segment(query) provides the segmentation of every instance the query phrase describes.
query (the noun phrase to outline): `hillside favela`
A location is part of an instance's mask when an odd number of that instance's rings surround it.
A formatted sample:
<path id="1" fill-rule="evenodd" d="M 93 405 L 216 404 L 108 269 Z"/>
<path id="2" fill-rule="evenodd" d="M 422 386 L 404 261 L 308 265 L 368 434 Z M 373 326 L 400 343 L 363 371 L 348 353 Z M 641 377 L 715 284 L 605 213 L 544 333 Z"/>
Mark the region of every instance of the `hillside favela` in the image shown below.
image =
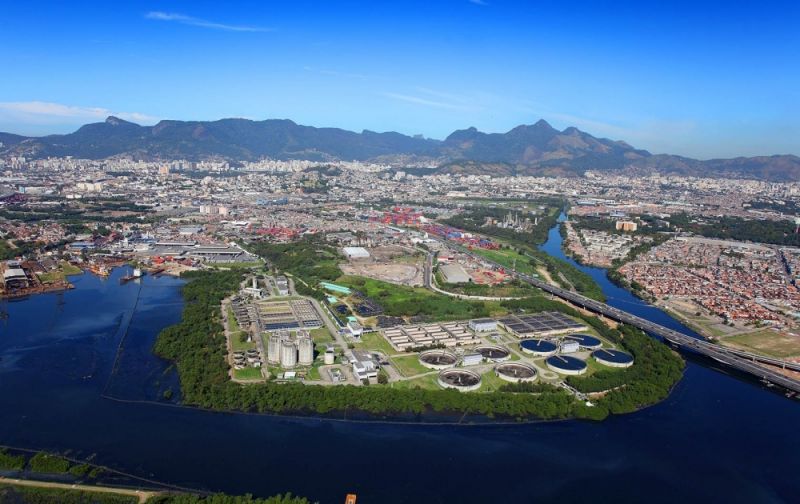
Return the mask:
<path id="1" fill-rule="evenodd" d="M 0 8 L 0 281 L 0 499 L 1 503 L 197 504 L 655 502 L 792 503 L 800 496 L 800 150 L 799 6 L 793 2 L 644 4 L 636 2 L 558 4 L 489 0 L 454 0 L 431 3 L 304 2 L 16 3 Z"/>

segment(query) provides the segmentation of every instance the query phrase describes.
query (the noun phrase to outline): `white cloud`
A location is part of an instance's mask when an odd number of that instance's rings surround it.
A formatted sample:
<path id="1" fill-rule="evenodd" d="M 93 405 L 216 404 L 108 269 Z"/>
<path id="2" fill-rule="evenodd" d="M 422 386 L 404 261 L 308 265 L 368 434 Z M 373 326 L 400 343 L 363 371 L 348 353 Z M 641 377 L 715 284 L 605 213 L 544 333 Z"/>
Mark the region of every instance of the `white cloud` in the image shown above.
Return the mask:
<path id="1" fill-rule="evenodd" d="M 416 96 L 409 95 L 390 92 L 385 92 L 381 95 L 392 99 L 409 103 L 431 107 L 455 110 L 463 108 L 460 105 L 443 101 L 433 100 Z"/>
<path id="2" fill-rule="evenodd" d="M 0 102 L 0 122 L 7 123 L 18 123 L 22 125 L 80 124 L 84 122 L 102 120 L 111 115 L 117 116 L 122 119 L 142 124 L 151 124 L 157 122 L 159 118 L 139 112 L 133 112 L 113 111 L 109 109 L 100 107 L 89 107 L 66 105 L 57 103 L 37 101 L 29 101 L 27 102 Z"/>
<path id="3" fill-rule="evenodd" d="M 488 6 L 489 4 L 483 0 L 467 0 L 472 4 L 482 6 Z"/>
<path id="4" fill-rule="evenodd" d="M 174 22 L 186 25 L 211 29 L 218 30 L 238 32 L 259 32 L 272 31 L 268 28 L 239 25 L 234 25 L 215 22 L 177 13 L 171 13 L 159 11 L 151 11 L 146 14 L 144 18 L 154 20 Z"/>
<path id="5" fill-rule="evenodd" d="M 414 104 L 437 108 L 470 112 L 478 112 L 484 110 L 487 101 L 490 97 L 487 95 L 476 94 L 468 95 L 459 95 L 451 93 L 439 91 L 425 87 L 417 86 L 415 89 L 415 94 L 406 94 L 390 92 L 380 93 L 384 96 L 396 100 Z"/>

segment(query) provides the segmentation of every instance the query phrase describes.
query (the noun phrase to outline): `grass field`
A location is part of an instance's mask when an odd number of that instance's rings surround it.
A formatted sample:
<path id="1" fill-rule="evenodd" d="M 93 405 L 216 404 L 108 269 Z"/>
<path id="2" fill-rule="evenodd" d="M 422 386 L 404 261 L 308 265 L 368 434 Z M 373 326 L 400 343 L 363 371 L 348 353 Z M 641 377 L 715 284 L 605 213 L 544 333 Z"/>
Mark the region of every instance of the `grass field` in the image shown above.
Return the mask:
<path id="1" fill-rule="evenodd" d="M 608 366 L 599 363 L 592 357 L 588 357 L 585 361 L 587 365 L 587 372 L 583 376 L 589 376 L 593 374 L 598 371 L 606 371 L 617 372 L 621 371 L 626 368 L 620 368 Z"/>
<path id="2" fill-rule="evenodd" d="M 440 271 L 436 271 L 436 282 L 440 288 L 449 292 L 473 296 L 506 297 L 523 297 L 537 294 L 539 291 L 527 284 L 517 285 L 506 284 L 506 283 L 494 285 L 470 283 L 464 284 L 452 284 L 444 282 Z"/>
<path id="3" fill-rule="evenodd" d="M 232 351 L 244 351 L 255 348 L 257 347 L 255 341 L 249 342 L 241 340 L 241 335 L 245 334 L 245 331 L 241 330 L 231 308 L 229 307 L 227 312 L 228 326 L 230 333 L 230 342 Z"/>
<path id="4" fill-rule="evenodd" d="M 84 272 L 78 267 L 73 265 L 66 261 L 61 261 L 60 264 L 63 274 L 67 276 L 76 275 L 82 274 Z"/>
<path id="5" fill-rule="evenodd" d="M 491 250 L 475 248 L 473 252 L 489 259 L 504 266 L 509 269 L 515 266 L 518 272 L 529 274 L 538 275 L 536 269 L 530 264 L 531 258 L 517 252 L 509 248 L 504 248 L 497 250 Z"/>
<path id="6" fill-rule="evenodd" d="M 228 323 L 228 327 L 229 331 L 233 332 L 240 331 L 241 329 L 231 307 L 228 307 L 227 314 Z"/>
<path id="7" fill-rule="evenodd" d="M 490 370 L 481 375 L 481 385 L 479 389 L 480 392 L 487 392 L 496 391 L 500 386 L 510 383 L 496 376 L 495 372 L 492 370 Z"/>
<path id="8" fill-rule="evenodd" d="M 82 274 L 84 271 L 66 261 L 60 261 L 58 269 L 39 274 L 37 276 L 42 283 L 47 284 L 63 281 L 65 280 L 67 276 Z"/>
<path id="9" fill-rule="evenodd" d="M 800 336 L 793 336 L 786 334 L 782 334 L 770 329 L 765 329 L 754 332 L 722 338 L 721 343 L 741 347 L 746 350 L 750 350 L 770 356 L 781 358 L 800 356 Z"/>
<path id="10" fill-rule="evenodd" d="M 49 271 L 51 272 L 42 273 L 37 275 L 40 281 L 44 284 L 56 283 L 65 279 L 65 275 L 61 270 Z"/>
<path id="11" fill-rule="evenodd" d="M 398 353 L 380 333 L 376 332 L 364 333 L 361 338 L 361 342 L 355 344 L 355 349 L 373 350 L 377 350 L 389 356 L 395 355 Z"/>
<path id="12" fill-rule="evenodd" d="M 136 504 L 141 502 L 139 495 L 131 495 L 134 491 L 127 489 L 107 487 L 92 488 L 84 485 L 77 486 L 72 484 L 72 488 L 66 488 L 67 484 L 28 480 L 12 484 L 0 483 L 0 501 L 14 503 L 55 503 L 59 502 L 105 504 Z M 149 493 L 141 496 L 146 498 Z"/>
<path id="13" fill-rule="evenodd" d="M 321 328 L 314 329 L 310 331 L 310 335 L 315 343 L 331 343 L 335 340 L 326 327 L 319 327 Z"/>
<path id="14" fill-rule="evenodd" d="M 256 348 L 256 343 L 254 342 L 241 341 L 241 336 L 247 333 L 243 331 L 239 331 L 231 333 L 231 347 L 234 352 L 240 351 L 244 351 Z"/>
<path id="15" fill-rule="evenodd" d="M 421 389 L 436 390 L 441 389 L 437 380 L 438 375 L 434 372 L 433 374 L 413 379 L 396 382 L 393 382 L 389 385 L 393 388 L 408 389 L 412 389 L 416 387 L 423 388 Z"/>
<path id="16" fill-rule="evenodd" d="M 319 368 L 320 364 L 315 363 L 311 368 L 309 368 L 306 378 L 309 380 L 313 380 L 317 381 L 321 380 L 321 376 Z"/>
<path id="17" fill-rule="evenodd" d="M 686 309 L 686 304 L 670 300 L 664 303 L 669 308 L 668 312 L 679 320 L 683 322 L 690 327 L 701 334 L 718 338 L 727 336 L 734 328 L 723 330 L 719 328 L 720 323 L 708 317 L 698 316 Z"/>
<path id="18" fill-rule="evenodd" d="M 497 302 L 475 301 L 466 301 L 434 293 L 423 288 L 415 288 L 397 285 L 368 278 L 355 276 L 344 276 L 337 280 L 338 283 L 363 292 L 382 306 L 386 315 L 395 316 L 424 316 L 431 321 L 459 320 L 505 314 L 505 310 Z"/>
<path id="19" fill-rule="evenodd" d="M 240 380 L 259 380 L 263 379 L 262 373 L 260 368 L 253 368 L 250 367 L 242 369 L 234 369 L 233 374 L 234 378 Z"/>
<path id="20" fill-rule="evenodd" d="M 403 376 L 410 377 L 420 374 L 432 371 L 431 369 L 427 368 L 420 363 L 416 354 L 412 355 L 400 356 L 392 357 L 390 360 L 395 367 Z"/>

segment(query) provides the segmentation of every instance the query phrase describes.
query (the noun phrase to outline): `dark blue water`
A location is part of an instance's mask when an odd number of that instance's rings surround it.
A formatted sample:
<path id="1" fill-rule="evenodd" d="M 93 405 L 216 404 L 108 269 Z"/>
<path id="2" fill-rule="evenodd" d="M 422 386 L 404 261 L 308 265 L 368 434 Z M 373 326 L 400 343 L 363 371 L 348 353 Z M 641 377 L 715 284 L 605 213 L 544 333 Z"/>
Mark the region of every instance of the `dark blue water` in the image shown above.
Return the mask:
<path id="1" fill-rule="evenodd" d="M 328 503 L 341 503 L 346 492 L 357 492 L 362 503 L 449 503 L 622 501 L 627 502 L 796 502 L 800 491 L 799 404 L 745 382 L 690 362 L 684 378 L 667 401 L 646 410 L 598 423 L 572 421 L 547 424 L 472 427 L 354 423 L 208 412 L 149 403 L 114 400 L 158 400 L 163 390 L 176 386 L 168 365 L 148 352 L 159 329 L 181 317 L 180 280 L 147 277 L 139 284 L 118 285 L 119 269 L 108 281 L 87 275 L 74 278 L 77 289 L 61 294 L 49 294 L 7 304 L 9 319 L 0 323 L 0 444 L 65 452 L 138 475 L 184 486 L 237 493 L 251 492 L 260 495 L 291 491 Z M 632 306 L 636 313 L 666 324 L 674 321 L 649 308 Z M 602 281 L 612 300 L 634 304 L 638 301 Z M 124 336 L 119 360 L 116 351 Z"/>

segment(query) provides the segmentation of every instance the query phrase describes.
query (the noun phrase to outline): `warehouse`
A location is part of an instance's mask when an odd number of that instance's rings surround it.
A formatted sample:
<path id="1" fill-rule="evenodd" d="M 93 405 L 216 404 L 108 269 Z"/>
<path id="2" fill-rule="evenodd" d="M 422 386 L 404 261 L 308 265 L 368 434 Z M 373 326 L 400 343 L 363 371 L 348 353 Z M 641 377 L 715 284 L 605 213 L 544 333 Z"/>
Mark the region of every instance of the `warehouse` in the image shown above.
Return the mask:
<path id="1" fill-rule="evenodd" d="M 344 247 L 343 250 L 345 257 L 349 260 L 367 259 L 370 257 L 370 253 L 366 249 L 362 247 Z"/>
<path id="2" fill-rule="evenodd" d="M 13 268 L 10 264 L 3 274 L 4 285 L 6 289 L 17 288 L 24 288 L 29 286 L 29 280 L 23 269 L 17 266 Z"/>
<path id="3" fill-rule="evenodd" d="M 476 332 L 486 332 L 495 331 L 497 328 L 497 323 L 495 320 L 488 318 L 484 318 L 482 319 L 474 319 L 469 321 L 469 328 Z"/>
<path id="4" fill-rule="evenodd" d="M 472 281 L 472 279 L 462 266 L 458 264 L 448 264 L 440 267 L 439 270 L 441 273 L 445 282 L 454 284 L 463 283 L 468 283 Z"/>

